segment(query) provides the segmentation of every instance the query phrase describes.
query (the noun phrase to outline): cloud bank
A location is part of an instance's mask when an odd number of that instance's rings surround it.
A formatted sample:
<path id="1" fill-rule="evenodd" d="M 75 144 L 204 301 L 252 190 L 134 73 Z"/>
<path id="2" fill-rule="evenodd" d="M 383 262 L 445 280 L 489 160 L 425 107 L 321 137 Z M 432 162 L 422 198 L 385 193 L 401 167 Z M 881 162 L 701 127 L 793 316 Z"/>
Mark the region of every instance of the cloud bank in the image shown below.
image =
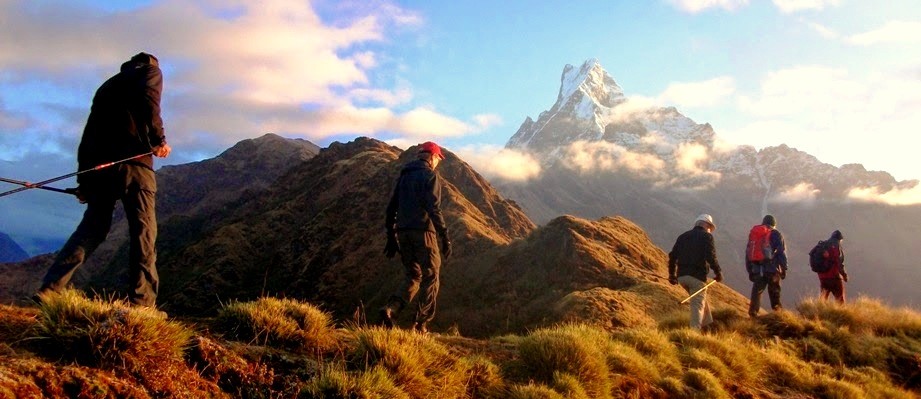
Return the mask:
<path id="1" fill-rule="evenodd" d="M 269 132 L 320 140 L 339 135 L 396 136 L 408 139 L 454 137 L 476 133 L 499 122 L 494 115 L 473 115 L 467 120 L 444 114 L 428 104 L 414 104 L 413 87 L 398 75 L 377 73 L 380 69 L 399 70 L 398 61 L 385 58 L 381 51 L 401 34 L 408 34 L 424 23 L 421 16 L 384 1 L 335 3 L 337 21 L 324 21 L 312 3 L 280 0 L 249 1 L 167 0 L 112 12 L 84 4 L 13 1 L 0 2 L 0 34 L 7 38 L 0 47 L 0 103 L 21 110 L 15 117 L 0 107 L 0 128 L 62 132 L 73 141 L 78 139 L 92 93 L 104 79 L 118 71 L 119 64 L 141 50 L 158 55 L 165 75 L 163 109 L 168 141 L 185 152 L 216 152 L 242 139 Z M 25 143 L 0 134 L 0 154 L 19 151 Z M 50 96 L 15 95 L 42 86 Z M 39 119 L 59 122 L 41 125 Z M 47 112 L 59 114 L 49 118 Z"/>
<path id="2" fill-rule="evenodd" d="M 478 172 L 490 180 L 499 179 L 514 182 L 526 182 L 539 176 L 542 169 L 538 160 L 529 154 L 522 152 L 491 145 L 479 145 L 475 146 L 465 146 L 454 151 L 457 155 L 472 166 Z"/>

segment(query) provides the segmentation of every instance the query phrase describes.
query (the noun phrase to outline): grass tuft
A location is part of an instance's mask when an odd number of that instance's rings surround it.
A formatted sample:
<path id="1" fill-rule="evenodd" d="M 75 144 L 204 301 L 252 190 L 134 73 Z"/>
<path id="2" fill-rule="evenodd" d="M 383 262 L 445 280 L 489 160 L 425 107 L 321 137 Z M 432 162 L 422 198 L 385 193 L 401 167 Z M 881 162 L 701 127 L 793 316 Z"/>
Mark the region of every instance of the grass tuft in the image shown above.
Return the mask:
<path id="1" fill-rule="evenodd" d="M 335 347 L 337 341 L 335 337 L 330 316 L 313 305 L 289 299 L 265 297 L 253 302 L 234 302 L 221 309 L 215 321 L 216 329 L 231 338 L 261 345 L 277 346 L 296 351 L 323 353 Z"/>

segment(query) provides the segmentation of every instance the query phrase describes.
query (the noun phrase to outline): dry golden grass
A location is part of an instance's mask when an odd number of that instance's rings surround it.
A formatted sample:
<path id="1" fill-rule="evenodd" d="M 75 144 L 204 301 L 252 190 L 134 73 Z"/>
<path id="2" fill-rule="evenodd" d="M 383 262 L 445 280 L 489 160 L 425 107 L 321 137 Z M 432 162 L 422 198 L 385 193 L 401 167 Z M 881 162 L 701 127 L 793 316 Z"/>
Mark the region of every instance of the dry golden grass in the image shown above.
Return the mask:
<path id="1" fill-rule="evenodd" d="M 777 312 L 752 320 L 722 315 L 720 327 L 707 334 L 681 327 L 612 329 L 582 324 L 560 324 L 521 335 L 508 335 L 481 341 L 458 336 L 424 335 L 407 331 L 349 326 L 336 331 L 326 315 L 311 305 L 299 301 L 268 299 L 229 306 L 219 318 L 197 325 L 214 327 L 246 344 L 197 333 L 185 325 L 148 310 L 128 307 L 122 303 L 87 299 L 73 290 L 47 299 L 38 311 L 0 307 L 0 329 L 23 328 L 16 338 L 0 341 L 0 398 L 37 397 L 95 397 L 384 398 L 489 398 L 773 398 L 913 398 L 921 393 L 921 341 L 917 332 L 918 313 L 903 309 L 892 309 L 868 298 L 846 305 L 807 300 L 794 311 Z M 244 325 L 249 333 L 237 335 Z"/>

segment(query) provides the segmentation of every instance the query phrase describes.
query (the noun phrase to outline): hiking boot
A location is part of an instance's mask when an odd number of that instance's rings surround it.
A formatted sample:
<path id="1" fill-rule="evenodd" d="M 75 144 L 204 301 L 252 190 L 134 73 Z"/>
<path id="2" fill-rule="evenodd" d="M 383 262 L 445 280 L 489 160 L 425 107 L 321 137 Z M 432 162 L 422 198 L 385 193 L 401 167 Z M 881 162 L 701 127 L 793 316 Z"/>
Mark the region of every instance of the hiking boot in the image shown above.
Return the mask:
<path id="1" fill-rule="evenodd" d="M 380 310 L 380 316 L 382 325 L 387 328 L 394 328 L 395 325 L 393 317 L 393 311 L 390 307 L 385 307 Z"/>
<path id="2" fill-rule="evenodd" d="M 412 330 L 421 334 L 426 334 L 428 333 L 427 324 L 424 322 L 415 322 L 412 328 Z"/>

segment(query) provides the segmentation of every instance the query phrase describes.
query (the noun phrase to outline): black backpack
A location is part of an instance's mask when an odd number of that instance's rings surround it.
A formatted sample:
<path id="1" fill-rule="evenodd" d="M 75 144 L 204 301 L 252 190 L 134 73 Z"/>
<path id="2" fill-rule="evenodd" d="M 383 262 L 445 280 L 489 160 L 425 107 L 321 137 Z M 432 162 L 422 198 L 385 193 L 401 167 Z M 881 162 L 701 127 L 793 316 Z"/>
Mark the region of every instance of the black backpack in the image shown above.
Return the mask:
<path id="1" fill-rule="evenodd" d="M 828 247 L 829 245 L 828 241 L 819 241 L 809 253 L 809 261 L 812 272 L 821 273 L 825 272 L 830 269 L 833 262 L 829 257 Z"/>

